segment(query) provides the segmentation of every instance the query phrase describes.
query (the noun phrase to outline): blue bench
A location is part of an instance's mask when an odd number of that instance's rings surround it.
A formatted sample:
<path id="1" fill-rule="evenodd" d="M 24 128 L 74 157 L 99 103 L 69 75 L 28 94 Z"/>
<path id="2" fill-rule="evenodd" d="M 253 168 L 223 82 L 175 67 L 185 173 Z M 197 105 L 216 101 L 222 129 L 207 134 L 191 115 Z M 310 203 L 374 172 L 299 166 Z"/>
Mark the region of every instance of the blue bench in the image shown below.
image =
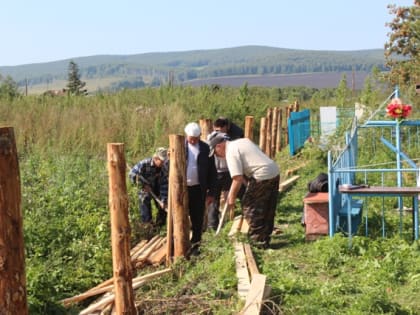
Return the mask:
<path id="1" fill-rule="evenodd" d="M 351 234 L 353 235 L 357 233 L 359 225 L 361 224 L 362 218 L 363 199 L 351 199 L 351 210 L 350 214 L 351 218 Z M 339 210 L 338 214 L 339 218 L 338 223 L 338 230 L 339 230 L 345 233 L 349 233 L 348 220 L 348 200 L 347 198 L 342 206 Z"/>

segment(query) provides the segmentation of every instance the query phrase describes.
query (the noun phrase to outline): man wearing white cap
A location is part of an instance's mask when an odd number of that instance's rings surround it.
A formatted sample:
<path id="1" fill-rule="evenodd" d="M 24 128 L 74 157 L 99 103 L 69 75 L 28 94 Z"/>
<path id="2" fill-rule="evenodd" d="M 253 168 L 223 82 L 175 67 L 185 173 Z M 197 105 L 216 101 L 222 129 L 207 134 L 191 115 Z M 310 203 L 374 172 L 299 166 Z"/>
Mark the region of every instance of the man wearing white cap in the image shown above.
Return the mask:
<path id="1" fill-rule="evenodd" d="M 192 236 L 191 240 L 192 246 L 191 254 L 199 254 L 199 247 L 202 235 L 205 209 L 206 205 L 210 204 L 214 199 L 214 193 L 216 182 L 216 171 L 214 157 L 209 155 L 210 151 L 208 144 L 200 140 L 201 130 L 197 123 L 191 122 L 185 126 L 186 142 L 187 172 L 188 201 L 189 205 L 189 212 L 192 228 Z"/>
<path id="2" fill-rule="evenodd" d="M 215 131 L 208 138 L 211 153 L 226 159 L 228 168 L 232 179 L 232 184 L 229 191 L 227 200 L 229 208 L 234 208 L 237 195 L 242 185 L 246 184 L 246 189 L 242 199 L 242 208 L 244 216 L 250 226 L 249 233 L 250 238 L 257 246 L 268 249 L 274 225 L 274 219 L 278 196 L 279 178 L 279 169 L 276 163 L 263 153 L 257 145 L 247 138 L 243 138 L 231 141 L 227 134 Z"/>

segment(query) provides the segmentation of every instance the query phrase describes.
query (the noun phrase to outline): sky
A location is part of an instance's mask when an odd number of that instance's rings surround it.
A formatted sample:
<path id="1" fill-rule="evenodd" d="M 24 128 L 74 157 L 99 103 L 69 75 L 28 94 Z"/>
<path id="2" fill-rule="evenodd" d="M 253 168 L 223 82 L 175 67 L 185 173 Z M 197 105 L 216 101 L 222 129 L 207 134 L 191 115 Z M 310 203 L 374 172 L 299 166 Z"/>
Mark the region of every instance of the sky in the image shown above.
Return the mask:
<path id="1" fill-rule="evenodd" d="M 39 63 L 96 55 L 127 55 L 147 53 L 216 49 L 250 45 L 259 45 L 283 48 L 311 50 L 358 50 L 383 48 L 390 30 L 385 24 L 393 19 L 386 5 L 409 6 L 414 5 L 414 0 L 249 0 L 121 0 L 117 1 L 101 0 L 73 0 L 69 1 L 55 0 L 6 0 L 1 3 L 0 18 L 0 66 L 8 66 Z"/>

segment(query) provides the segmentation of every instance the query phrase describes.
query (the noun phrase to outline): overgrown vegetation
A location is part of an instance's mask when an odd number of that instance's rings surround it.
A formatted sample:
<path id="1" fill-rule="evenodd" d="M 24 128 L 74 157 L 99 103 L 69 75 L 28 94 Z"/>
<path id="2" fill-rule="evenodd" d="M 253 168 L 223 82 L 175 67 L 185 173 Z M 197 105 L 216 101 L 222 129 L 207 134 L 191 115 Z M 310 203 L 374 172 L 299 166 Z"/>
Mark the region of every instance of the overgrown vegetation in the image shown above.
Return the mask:
<path id="1" fill-rule="evenodd" d="M 101 93 L 90 97 L 72 97 L 22 96 L 17 93 L 17 84 L 9 77 L 0 80 L 0 124 L 14 127 L 19 156 L 22 191 L 27 285 L 30 314 L 77 314 L 90 300 L 66 309 L 59 303 L 61 299 L 76 295 L 111 277 L 112 271 L 108 201 L 108 175 L 106 169 L 106 143 L 124 142 L 127 162 L 131 164 L 152 153 L 155 147 L 168 145 L 168 134 L 181 134 L 186 122 L 225 115 L 241 126 L 246 115 L 255 116 L 254 140 L 258 139 L 259 121 L 270 107 L 283 107 L 289 102 L 299 101 L 301 109 L 309 108 L 316 127 L 319 106 L 337 105 L 345 109 L 360 101 L 365 105 L 367 112 L 376 110 L 391 92 L 377 87 L 378 70 L 374 73 L 360 93 L 349 93 L 344 76 L 336 89 L 284 88 L 280 89 L 250 88 L 246 84 L 239 89 L 216 86 L 193 87 L 167 87 L 127 90 L 114 94 Z M 387 237 L 382 239 L 380 205 L 369 203 L 369 220 L 372 224 L 368 238 L 361 231 L 353 238 L 351 248 L 345 235 L 337 234 L 332 238 L 326 237 L 307 243 L 301 223 L 303 198 L 307 191 L 307 183 L 321 172 L 326 172 L 326 146 L 322 150 L 316 141 L 307 143 L 298 155 L 291 158 L 286 147 L 276 157 L 284 179 L 286 170 L 302 165 L 298 172 L 300 179 L 292 188 L 281 195 L 278 203 L 275 224 L 279 232 L 273 236 L 272 247 L 266 250 L 253 249 L 259 270 L 265 274 L 273 292 L 264 307 L 265 314 L 420 314 L 420 242 L 412 242 L 410 233 L 399 234 L 399 214 L 391 211 L 387 215 Z M 172 273 L 155 280 L 135 292 L 140 314 L 236 314 L 244 305 L 238 298 L 232 245 L 228 235 L 230 222 L 217 237 L 211 231 L 203 235 L 202 254 L 189 260 L 180 260 L 174 265 Z M 367 133 L 362 140 L 360 161 L 367 163 L 388 161 L 391 157 L 378 146 L 378 133 Z M 141 228 L 135 187 L 128 185 L 130 218 L 133 245 L 151 233 Z M 407 103 L 413 104 L 413 118 L 418 118 L 419 99 L 415 97 L 412 84 L 402 85 L 400 89 Z M 348 125 L 345 119 L 329 145 L 333 146 L 342 136 Z M 403 231 L 410 231 L 410 216 L 404 216 Z M 419 150 L 410 146 L 409 154 L 417 154 Z M 148 273 L 150 267 L 139 273 Z"/>
<path id="2" fill-rule="evenodd" d="M 74 97 L 24 97 L 0 102 L 2 124 L 14 126 L 20 159 L 26 252 L 27 287 L 31 314 L 76 314 L 87 304 L 81 304 L 65 310 L 59 303 L 61 299 L 78 294 L 109 278 L 112 274 L 106 162 L 106 142 L 124 142 L 127 161 L 130 165 L 149 154 L 158 146 L 167 145 L 168 134 L 181 133 L 186 122 L 225 115 L 242 126 L 245 115 L 255 115 L 254 136 L 258 139 L 258 123 L 268 107 L 283 106 L 282 98 L 301 100 L 301 108 L 309 108 L 316 115 L 319 104 L 334 104 L 341 95 L 336 90 L 280 89 L 250 88 L 244 85 L 241 89 L 204 87 L 195 89 L 186 87 L 131 90 L 109 95 L 103 94 L 86 98 Z M 347 238 L 338 235 L 331 239 L 327 237 L 315 242 L 306 242 L 300 220 L 302 212 L 302 199 L 307 190 L 306 184 L 321 171 L 326 171 L 326 152 L 319 149 L 316 143 L 308 143 L 298 156 L 291 158 L 286 148 L 276 158 L 283 172 L 300 164 L 306 164 L 298 173 L 301 177 L 297 184 L 281 196 L 277 209 L 276 224 L 282 233 L 274 235 L 273 248 L 265 251 L 255 249 L 254 254 L 261 272 L 267 275 L 273 294 L 266 304 L 266 313 L 299 314 L 376 314 L 387 313 L 414 314 L 420 312 L 420 305 L 415 297 L 419 292 L 419 245 L 397 235 L 381 240 L 379 232 L 368 238 L 360 236 L 354 238 L 352 250 L 348 248 Z M 180 313 L 232 314 L 239 312 L 243 305 L 236 294 L 236 279 L 231 241 L 227 237 L 229 223 L 219 237 L 205 232 L 202 254 L 188 261 L 181 261 L 175 265 L 172 273 L 150 283 L 136 292 L 137 300 L 144 314 Z M 135 187 L 128 185 L 133 245 L 148 235 L 140 227 Z M 366 90 L 363 95 L 369 94 L 374 109 L 384 95 L 377 95 Z M 354 102 L 349 93 L 345 93 L 347 105 Z M 140 272 L 149 273 L 149 269 Z"/>

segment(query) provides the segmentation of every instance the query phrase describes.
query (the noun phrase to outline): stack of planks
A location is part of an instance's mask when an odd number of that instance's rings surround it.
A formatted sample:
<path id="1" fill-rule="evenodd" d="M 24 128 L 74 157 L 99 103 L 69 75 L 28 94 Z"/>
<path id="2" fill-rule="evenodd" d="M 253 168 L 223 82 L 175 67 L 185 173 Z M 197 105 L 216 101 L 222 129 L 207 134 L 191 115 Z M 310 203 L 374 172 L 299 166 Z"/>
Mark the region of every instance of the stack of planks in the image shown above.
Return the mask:
<path id="1" fill-rule="evenodd" d="M 61 301 L 64 306 L 69 306 L 72 304 L 80 302 L 88 298 L 98 295 L 103 294 L 103 295 L 88 307 L 79 313 L 82 315 L 113 313 L 115 294 L 113 293 L 114 289 L 114 278 L 109 279 L 81 294 L 65 299 Z M 148 265 L 158 266 L 165 262 L 167 249 L 166 244 L 166 238 L 157 235 L 148 241 L 144 239 L 131 249 L 130 254 L 132 266 L 134 271 Z M 167 273 L 172 270 L 168 268 L 153 273 L 133 278 L 132 281 L 133 291 L 142 285 L 159 276 Z"/>
<path id="2" fill-rule="evenodd" d="M 238 279 L 238 293 L 239 297 L 245 300 L 245 305 L 240 314 L 249 315 L 256 315 L 260 314 L 263 303 L 263 300 L 269 297 L 271 291 L 270 287 L 266 285 L 266 275 L 260 274 L 252 252 L 250 244 L 234 241 L 235 260 L 236 272 Z M 242 215 L 235 217 L 230 231 L 228 235 L 233 238 L 238 232 L 248 234 L 249 226 L 246 220 L 244 220 Z"/>
<path id="3" fill-rule="evenodd" d="M 241 312 L 244 315 L 260 315 L 264 300 L 268 298 L 271 292 L 271 288 L 266 283 L 266 276 L 259 272 L 249 244 L 245 244 L 238 242 L 234 242 L 236 271 L 238 279 L 238 293 L 239 297 L 245 300 L 245 305 Z"/>

